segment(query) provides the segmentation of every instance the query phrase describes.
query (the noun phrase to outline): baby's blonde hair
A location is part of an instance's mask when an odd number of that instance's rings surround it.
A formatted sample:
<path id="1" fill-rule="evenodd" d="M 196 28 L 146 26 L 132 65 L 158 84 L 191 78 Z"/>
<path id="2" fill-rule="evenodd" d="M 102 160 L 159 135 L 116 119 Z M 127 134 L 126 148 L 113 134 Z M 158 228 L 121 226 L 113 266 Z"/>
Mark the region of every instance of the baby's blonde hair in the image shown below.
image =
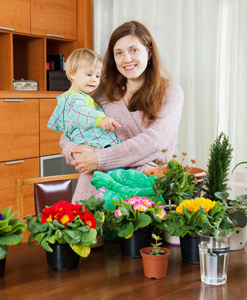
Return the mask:
<path id="1" fill-rule="evenodd" d="M 75 74 L 78 69 L 79 68 L 83 67 L 88 68 L 86 67 L 99 68 L 97 67 L 102 68 L 103 66 L 103 60 L 101 56 L 95 52 L 91 50 L 83 48 L 81 48 L 73 51 L 69 56 L 66 62 L 66 75 L 69 80 L 72 81 L 70 74 Z"/>

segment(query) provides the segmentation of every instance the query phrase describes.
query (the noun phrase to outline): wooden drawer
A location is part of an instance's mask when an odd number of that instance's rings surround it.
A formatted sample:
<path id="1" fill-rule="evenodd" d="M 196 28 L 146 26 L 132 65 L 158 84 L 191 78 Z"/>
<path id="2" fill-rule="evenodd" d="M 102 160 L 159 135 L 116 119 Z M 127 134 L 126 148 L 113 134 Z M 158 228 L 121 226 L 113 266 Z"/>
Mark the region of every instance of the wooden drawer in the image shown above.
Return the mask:
<path id="1" fill-rule="evenodd" d="M 39 156 L 39 99 L 0 99 L 0 133 L 1 131 L 0 140 L 0 160 L 5 161 L 14 160 Z"/>
<path id="2" fill-rule="evenodd" d="M 62 133 L 49 129 L 47 126 L 48 121 L 54 110 L 57 104 L 56 99 L 40 99 L 40 156 L 50 155 L 55 154 L 61 153 L 61 149 L 59 145 L 59 143 L 60 137 Z"/>
<path id="3" fill-rule="evenodd" d="M 17 161 L 13 161 L 5 163 L 0 163 L 0 211 L 7 207 L 11 205 L 12 207 L 12 212 L 17 210 L 15 199 L 15 179 L 20 178 L 24 179 L 31 178 L 39 177 L 40 172 L 39 163 L 39 158 L 31 158 L 33 159 L 28 159 Z M 32 185 L 28 186 L 24 186 L 24 201 L 25 205 L 24 206 L 24 217 L 27 214 L 35 214 L 34 203 L 34 189 Z"/>
<path id="4" fill-rule="evenodd" d="M 12 30 L 16 32 L 26 33 L 30 33 L 30 0 L 1 0 L 0 3 L 0 27 L 7 28 Z"/>
<path id="5" fill-rule="evenodd" d="M 71 1 L 63 0 L 31 0 L 31 33 L 34 34 L 48 36 L 55 36 L 62 37 L 68 39 L 76 40 L 77 36 L 77 32 L 76 28 L 77 24 L 77 14 L 76 10 L 77 2 L 76 0 L 69 0 Z"/>

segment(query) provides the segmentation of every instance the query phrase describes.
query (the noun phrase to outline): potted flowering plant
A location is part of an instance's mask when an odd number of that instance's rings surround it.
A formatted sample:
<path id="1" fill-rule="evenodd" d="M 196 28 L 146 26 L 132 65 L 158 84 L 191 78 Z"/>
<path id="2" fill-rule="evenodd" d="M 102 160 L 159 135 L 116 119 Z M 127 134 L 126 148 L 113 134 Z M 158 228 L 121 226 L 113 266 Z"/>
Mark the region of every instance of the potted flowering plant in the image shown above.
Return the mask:
<path id="1" fill-rule="evenodd" d="M 209 199 L 201 198 L 197 198 L 192 200 L 185 200 L 176 207 L 176 211 L 170 211 L 165 218 L 165 229 L 169 235 L 174 235 L 180 237 L 181 246 L 181 250 L 182 256 L 185 261 L 199 263 L 198 242 L 198 232 L 201 230 L 212 229 L 215 236 L 218 229 L 232 233 L 233 231 L 233 224 L 225 210 L 221 208 L 221 203 L 218 201 L 212 201 Z"/>
<path id="2" fill-rule="evenodd" d="M 110 229 L 115 229 L 118 235 L 121 239 L 123 253 L 128 256 L 135 257 L 140 257 L 140 249 L 149 245 L 150 243 L 151 235 L 154 229 L 155 228 L 159 229 L 164 230 L 164 219 L 166 214 L 163 203 L 160 199 L 154 202 L 154 198 L 149 199 L 148 197 L 138 197 L 134 196 L 126 200 L 120 198 L 119 202 L 112 201 L 116 209 L 108 211 L 107 221 Z"/>
<path id="3" fill-rule="evenodd" d="M 11 208 L 11 206 L 2 211 L 0 214 L 0 277 L 4 275 L 6 259 L 7 252 L 10 245 L 16 245 L 14 244 L 20 245 L 22 242 L 23 238 L 23 234 L 26 229 L 26 225 L 23 220 L 15 218 L 13 218 L 16 212 L 14 212 L 10 214 Z"/>
<path id="4" fill-rule="evenodd" d="M 173 154 L 173 158 L 168 163 L 166 153 L 167 149 L 162 150 L 165 156 L 165 161 L 157 161 L 158 167 L 145 170 L 144 173 L 147 174 L 153 174 L 153 189 L 157 197 L 161 194 L 168 203 L 169 204 L 165 208 L 168 212 L 175 209 L 177 205 L 186 199 L 189 199 L 200 196 L 200 190 L 202 187 L 204 179 L 206 172 L 202 169 L 194 167 L 194 164 L 197 162 L 193 159 L 191 159 L 191 166 L 184 166 L 185 157 L 188 153 L 182 152 L 182 156 L 181 163 L 177 161 L 177 156 Z M 165 241 L 169 244 L 176 245 L 180 245 L 180 239 L 175 236 L 169 236 L 165 230 L 163 234 Z M 163 165 L 165 162 L 166 166 Z"/>
<path id="5" fill-rule="evenodd" d="M 191 159 L 191 166 L 183 166 L 186 154 L 188 153 L 182 152 L 182 160 L 180 164 L 177 159 L 177 155 L 173 155 L 173 159 L 171 159 L 168 163 L 166 155 L 167 149 L 163 149 L 162 151 L 165 155 L 165 161 L 160 160 L 156 162 L 159 167 L 144 170 L 145 175 L 157 176 L 154 179 L 153 189 L 157 197 L 161 194 L 165 200 L 168 200 L 169 206 L 169 210 L 173 209 L 171 206 L 172 202 L 177 206 L 185 199 L 189 199 L 195 197 L 200 191 L 198 187 L 202 187 L 203 182 L 206 172 L 202 169 L 192 166 L 197 162 L 193 159 Z M 163 165 L 165 162 L 166 166 Z"/>
<path id="6" fill-rule="evenodd" d="M 38 245 L 40 245 L 46 250 L 48 266 L 51 268 L 61 270 L 68 270 L 77 267 L 79 263 L 79 257 L 87 257 L 90 253 L 90 247 L 94 244 L 96 244 L 97 226 L 96 217 L 90 213 L 88 209 L 84 208 L 82 205 L 69 203 L 65 201 L 60 201 L 54 205 L 47 207 L 35 218 L 29 215 L 27 217 L 28 229 L 30 233 L 28 240 L 29 245 L 33 247 L 33 241 L 36 240 Z M 66 248 L 66 259 L 68 263 L 68 267 L 65 262 L 52 262 L 53 258 L 52 253 L 56 258 L 57 251 L 61 252 L 63 248 Z M 68 258 L 68 250 L 77 258 L 76 264 L 72 266 L 71 265 Z"/>

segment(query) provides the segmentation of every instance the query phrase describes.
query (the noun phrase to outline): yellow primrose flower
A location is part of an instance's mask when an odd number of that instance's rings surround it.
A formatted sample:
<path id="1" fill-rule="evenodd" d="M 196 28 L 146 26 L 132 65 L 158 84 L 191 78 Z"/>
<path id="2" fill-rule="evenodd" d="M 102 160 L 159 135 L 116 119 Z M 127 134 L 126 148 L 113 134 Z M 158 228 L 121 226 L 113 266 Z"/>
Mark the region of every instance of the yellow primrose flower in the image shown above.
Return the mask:
<path id="1" fill-rule="evenodd" d="M 185 200 L 178 205 L 180 206 L 177 206 L 176 211 L 180 213 L 181 214 L 183 214 L 183 205 L 184 207 L 184 204 L 188 211 L 193 212 L 199 210 L 201 205 L 203 207 L 206 213 L 207 213 L 212 209 L 213 209 L 216 204 L 216 201 L 212 201 L 209 199 L 201 198 L 197 198 L 193 200 Z"/>

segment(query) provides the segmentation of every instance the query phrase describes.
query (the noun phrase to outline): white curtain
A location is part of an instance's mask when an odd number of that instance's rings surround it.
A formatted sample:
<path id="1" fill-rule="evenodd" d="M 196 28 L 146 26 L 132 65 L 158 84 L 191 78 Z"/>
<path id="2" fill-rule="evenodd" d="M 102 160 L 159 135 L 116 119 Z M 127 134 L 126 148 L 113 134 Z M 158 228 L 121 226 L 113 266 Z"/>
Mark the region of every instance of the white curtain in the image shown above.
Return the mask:
<path id="1" fill-rule="evenodd" d="M 247 0 L 108 0 L 93 0 L 93 46 L 94 50 L 104 56 L 111 33 L 118 26 L 124 22 L 132 20 L 136 20 L 144 24 L 154 37 L 165 65 L 168 69 L 174 81 L 180 84 L 184 91 L 185 99 L 176 152 L 179 157 L 183 151 L 188 153 L 188 162 L 193 157 L 197 162 L 197 166 L 207 169 L 210 146 L 221 131 L 227 135 L 234 150 L 231 168 L 238 162 L 247 160 L 247 39 Z M 229 174 L 231 193 L 233 197 L 237 194 L 247 193 L 244 189 L 247 185 L 247 172 L 244 166 L 238 168 L 233 174 Z"/>

